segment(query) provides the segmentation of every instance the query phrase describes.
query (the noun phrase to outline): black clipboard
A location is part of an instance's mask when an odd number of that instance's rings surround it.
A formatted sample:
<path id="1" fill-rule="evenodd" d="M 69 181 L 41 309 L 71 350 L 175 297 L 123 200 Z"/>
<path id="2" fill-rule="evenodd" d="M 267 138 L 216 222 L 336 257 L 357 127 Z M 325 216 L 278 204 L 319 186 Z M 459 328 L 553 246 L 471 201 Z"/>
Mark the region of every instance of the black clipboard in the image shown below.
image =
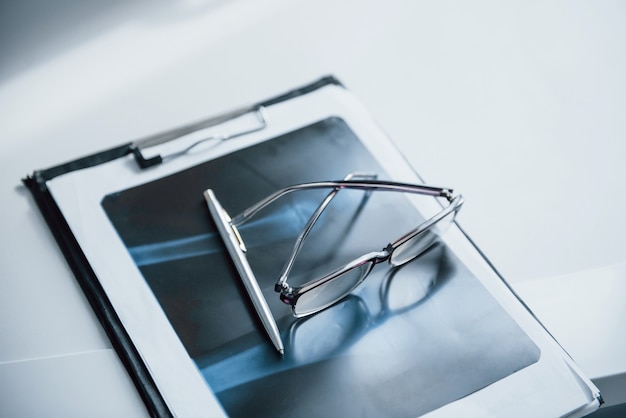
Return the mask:
<path id="1" fill-rule="evenodd" d="M 314 179 L 318 176 L 340 178 L 351 168 L 374 170 L 394 178 L 398 174 L 385 172 L 408 164 L 389 141 L 381 148 L 361 143 L 363 131 L 358 125 L 331 114 L 325 117 L 314 116 L 310 122 L 206 160 L 200 157 L 167 174 L 152 176 L 150 181 L 116 189 L 102 196 L 101 205 L 128 252 L 159 302 L 185 348 L 228 414 L 245 416 L 262 410 L 270 393 L 253 398 L 241 398 L 241 393 L 263 393 L 263 387 L 288 383 L 295 388 L 303 370 L 311 370 L 311 361 L 292 358 L 280 363 L 258 349 L 258 325 L 245 318 L 255 316 L 240 305 L 233 315 L 243 312 L 238 322 L 247 323 L 234 335 L 221 336 L 222 327 L 213 331 L 225 340 L 217 345 L 214 338 L 197 338 L 197 326 L 190 332 L 186 331 L 196 311 L 177 314 L 178 307 L 189 295 L 169 303 L 169 293 L 182 294 L 188 286 L 172 289 L 150 270 L 152 264 L 176 261 L 170 250 L 165 257 L 153 244 L 163 242 L 176 242 L 178 247 L 201 243 L 203 257 L 213 245 L 206 236 L 211 227 L 202 218 L 192 230 L 195 244 L 179 244 L 190 232 L 146 238 L 159 229 L 159 220 L 175 217 L 180 209 L 184 214 L 197 210 L 195 197 L 182 206 L 172 207 L 164 204 L 155 219 L 139 226 L 133 223 L 139 216 L 133 212 L 139 202 L 158 202 L 158 190 L 169 190 L 174 202 L 185 202 L 186 192 L 181 193 L 181 183 L 200 192 L 216 177 L 224 178 L 212 185 L 228 197 L 224 201 L 231 207 L 242 209 L 248 201 L 287 184 Z M 423 300 L 396 311 L 414 322 L 415 326 L 431 338 L 433 345 L 420 352 L 422 358 L 435 358 L 442 346 L 452 349 L 450 360 L 439 364 L 431 360 L 432 369 L 418 363 L 411 365 L 413 372 L 392 378 L 399 386 L 390 385 L 384 397 L 370 405 L 370 411 L 381 407 L 389 414 L 393 405 L 409 406 L 396 409 L 398 415 L 428 413 L 505 379 L 518 371 L 538 363 L 546 348 L 529 335 L 473 275 L 460 259 L 442 245 L 426 256 L 419 271 L 430 271 L 442 290 L 436 300 L 445 300 L 427 308 L 435 310 L 458 302 L 460 292 L 471 296 L 472 302 L 465 303 L 466 313 L 443 315 L 450 332 L 437 334 L 436 327 L 414 312 Z M 209 140 L 226 141 L 263 133 L 268 123 L 265 110 L 293 103 L 328 87 L 346 90 L 336 78 L 330 76 L 267 100 L 47 169 L 37 171 L 23 180 L 33 196 L 65 257 L 137 388 L 151 416 L 171 416 L 180 414 L 163 393 L 162 385 L 104 286 L 93 264 L 49 185 L 58 178 L 123 161 L 132 173 L 154 172 L 174 160 L 180 161 L 206 142 L 206 138 L 194 138 L 192 134 L 244 117 L 251 118 L 253 123 L 225 135 L 209 136 Z M 385 304 L 389 285 L 397 273 L 391 272 L 377 277 L 383 296 L 377 315 L 369 314 L 379 297 L 365 292 L 348 298 L 341 308 L 360 312 L 364 325 L 348 326 L 358 330 L 329 352 L 315 358 L 315 364 L 323 364 L 313 372 L 324 375 L 342 361 L 348 352 L 375 332 L 386 331 L 388 318 L 397 314 Z M 295 348 L 311 322 L 297 322 L 281 317 L 279 324 Z M 321 386 L 329 389 L 311 392 L 327 399 L 328 408 L 336 412 L 345 405 L 345 398 L 332 396 L 342 388 L 334 388 L 335 376 Z M 236 353 L 254 352 L 255 374 L 241 372 L 229 359 Z M 496 320 L 486 321 L 491 325 L 473 328 L 469 322 L 453 324 L 481 311 L 473 306 L 481 306 L 484 317 L 490 312 Z M 360 244 L 375 238 L 394 223 L 384 224 L 367 239 L 357 236 L 341 247 L 361 252 Z M 396 209 L 398 213 L 391 219 L 401 219 L 407 211 L 404 202 L 380 202 L 380 212 Z M 282 243 L 280 235 L 259 257 L 260 268 L 275 268 L 263 264 Z M 508 337 L 499 350 L 490 350 L 482 334 Z M 353 386 L 364 403 L 377 397 L 365 388 L 368 384 Z M 469 364 L 484 364 L 475 374 L 459 373 L 446 363 L 460 369 Z M 461 335 L 474 350 L 454 349 L 450 342 Z M 429 382 L 442 374 L 448 376 L 446 389 Z M 161 146 L 178 141 L 187 136 L 187 142 L 178 144 L 174 151 L 163 151 Z M 241 290 L 226 284 L 227 299 L 241 294 Z M 420 389 L 420 396 L 401 390 L 412 385 Z M 498 276 L 487 260 L 483 259 L 485 271 Z M 363 312 L 359 311 L 369 297 L 376 301 Z M 230 193 L 242 184 L 249 185 L 244 193 Z M 379 151 L 389 162 L 378 164 Z M 417 375 L 427 375 L 428 379 L 415 383 Z M 468 240 L 467 244 L 482 259 L 482 255 Z M 363 223 L 373 225 L 377 220 L 364 218 Z M 414 181 L 421 181 L 413 170 L 409 170 Z M 467 242 L 467 236 L 459 229 L 459 237 Z M 363 351 L 358 351 L 351 359 L 363 357 Z M 407 360 L 416 350 L 404 351 Z M 285 411 L 292 411 L 300 405 L 291 404 Z M 328 409 L 321 408 L 312 413 L 327 413 Z M 214 301 L 203 300 L 204 307 L 210 306 Z M 338 380 L 347 388 L 353 382 Z M 434 299 L 428 292 L 426 306 Z M 273 234 L 260 228 L 260 235 Z M 238 376 L 224 380 L 221 375 Z M 253 409 L 239 408 L 243 403 Z M 358 106 L 349 101 L 347 107 Z M 216 274 L 211 270 L 204 275 Z"/>

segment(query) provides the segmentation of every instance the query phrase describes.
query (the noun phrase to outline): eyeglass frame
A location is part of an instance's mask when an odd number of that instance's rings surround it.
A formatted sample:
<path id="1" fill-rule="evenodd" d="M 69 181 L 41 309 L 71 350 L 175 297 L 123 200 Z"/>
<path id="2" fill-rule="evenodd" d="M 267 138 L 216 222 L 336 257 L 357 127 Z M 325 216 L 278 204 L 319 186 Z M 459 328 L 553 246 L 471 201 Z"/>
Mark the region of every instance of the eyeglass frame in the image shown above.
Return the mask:
<path id="1" fill-rule="evenodd" d="M 459 194 L 455 195 L 452 188 L 439 187 L 372 179 L 376 174 L 356 174 L 350 174 L 343 180 L 302 183 L 286 187 L 269 195 L 231 219 L 230 224 L 245 253 L 245 246 L 237 228 L 255 216 L 258 212 L 283 196 L 298 191 L 320 189 L 332 189 L 316 210 L 307 223 L 297 239 L 291 254 L 284 267 L 274 288 L 279 295 L 281 301 L 291 306 L 293 316 L 300 318 L 315 314 L 331 306 L 341 300 L 349 294 L 365 280 L 375 265 L 387 261 L 391 262 L 392 253 L 403 244 L 434 227 L 438 222 L 452 214 L 454 218 L 460 209 L 464 201 L 463 197 Z M 415 228 L 389 243 L 381 251 L 367 253 L 349 262 L 343 266 L 319 278 L 310 281 L 300 286 L 293 287 L 288 284 L 287 278 L 303 243 L 316 222 L 338 192 L 343 189 L 368 191 L 387 191 L 408 193 L 444 198 L 450 203 L 436 214 L 423 222 Z M 329 303 L 325 304 L 314 310 L 300 314 L 296 312 L 296 305 L 299 298 L 306 293 L 339 277 L 352 270 L 360 267 L 367 263 L 371 264 L 357 282 L 347 291 Z M 421 254 L 423 250 L 405 261 L 394 266 L 404 265 Z M 362 177 L 367 179 L 355 180 L 354 177 Z"/>

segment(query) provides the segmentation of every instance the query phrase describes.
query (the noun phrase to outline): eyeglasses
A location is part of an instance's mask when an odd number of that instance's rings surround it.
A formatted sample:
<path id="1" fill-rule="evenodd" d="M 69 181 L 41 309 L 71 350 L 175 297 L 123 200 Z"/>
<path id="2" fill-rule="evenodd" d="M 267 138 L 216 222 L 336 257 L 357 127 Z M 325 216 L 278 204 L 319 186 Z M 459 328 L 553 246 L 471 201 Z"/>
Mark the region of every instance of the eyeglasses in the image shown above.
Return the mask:
<path id="1" fill-rule="evenodd" d="M 292 359 L 302 362 L 311 362 L 328 357 L 355 344 L 369 331 L 384 325 L 390 319 L 398 315 L 411 315 L 437 290 L 450 278 L 449 260 L 444 246 L 434 243 L 429 249 L 424 251 L 416 261 L 388 270 L 382 278 L 377 300 L 375 292 L 364 294 L 349 294 L 332 306 L 322 312 L 292 323 L 287 332 Z M 329 333 L 330 324 L 338 326 Z M 402 338 L 396 342 L 407 341 Z"/>
<path id="2" fill-rule="evenodd" d="M 432 245 L 450 226 L 463 203 L 462 195 L 453 195 L 453 189 L 378 180 L 374 174 L 357 174 L 349 174 L 344 180 L 306 183 L 290 186 L 273 193 L 233 218 L 228 222 L 242 249 L 245 253 L 245 247 L 237 228 L 249 220 L 264 208 L 286 195 L 299 191 L 319 189 L 331 189 L 312 215 L 296 240 L 294 247 L 275 285 L 275 291 L 279 293 L 281 301 L 291 306 L 293 315 L 298 318 L 307 316 L 323 310 L 341 300 L 353 291 L 368 275 L 375 265 L 387 261 L 394 267 L 400 266 L 416 258 Z M 416 227 L 388 244 L 380 251 L 376 251 L 365 254 L 329 273 L 298 286 L 291 286 L 287 280 L 305 240 L 321 215 L 337 194 L 343 189 L 361 190 L 366 192 L 365 198 L 372 192 L 387 191 L 432 196 L 445 199 L 448 203 L 439 212 Z"/>

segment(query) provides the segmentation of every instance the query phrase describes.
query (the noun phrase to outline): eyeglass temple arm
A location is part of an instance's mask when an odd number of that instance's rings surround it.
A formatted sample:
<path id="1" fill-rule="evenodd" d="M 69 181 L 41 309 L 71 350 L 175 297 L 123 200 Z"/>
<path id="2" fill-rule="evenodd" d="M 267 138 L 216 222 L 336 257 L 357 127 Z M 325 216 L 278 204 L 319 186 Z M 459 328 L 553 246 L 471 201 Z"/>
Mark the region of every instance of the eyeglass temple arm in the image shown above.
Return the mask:
<path id="1" fill-rule="evenodd" d="M 296 191 L 327 188 L 338 189 L 346 188 L 351 189 L 367 190 L 371 191 L 376 190 L 390 191 L 419 194 L 445 198 L 451 202 L 453 198 L 453 190 L 449 188 L 445 188 L 423 185 L 418 185 L 376 180 L 344 180 L 340 181 L 330 181 L 307 183 L 290 186 L 273 193 L 236 216 L 232 218 L 231 224 L 235 226 L 239 226 L 254 216 L 259 211 L 283 196 Z"/>
<path id="2" fill-rule="evenodd" d="M 340 190 L 340 187 L 335 187 L 325 198 L 320 204 L 310 218 L 300 234 L 297 238 L 290 256 L 285 264 L 276 284 L 276 291 L 279 291 L 285 282 L 294 264 L 295 260 L 301 249 L 304 241 L 305 241 L 313 227 L 323 212 Z M 349 181 L 357 177 L 365 180 L 368 179 L 372 180 L 377 178 L 377 174 L 373 173 L 349 173 L 344 179 L 344 181 Z"/>

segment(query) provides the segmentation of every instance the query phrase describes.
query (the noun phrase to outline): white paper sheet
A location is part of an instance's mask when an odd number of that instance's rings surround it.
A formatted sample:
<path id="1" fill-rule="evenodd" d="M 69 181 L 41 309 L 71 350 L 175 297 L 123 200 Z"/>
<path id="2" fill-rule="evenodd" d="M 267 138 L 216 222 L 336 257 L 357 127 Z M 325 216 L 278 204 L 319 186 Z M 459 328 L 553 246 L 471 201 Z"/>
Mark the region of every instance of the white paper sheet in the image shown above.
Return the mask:
<path id="1" fill-rule="evenodd" d="M 266 108 L 270 122 L 266 129 L 238 138 L 197 149 L 161 165 L 145 170 L 139 170 L 131 156 L 55 178 L 47 183 L 50 190 L 142 357 L 148 366 L 168 405 L 177 416 L 192 416 L 201 411 L 211 411 L 211 415 L 224 412 L 198 372 L 168 321 L 163 311 L 109 221 L 100 204 L 105 195 L 148 182 L 307 125 L 330 116 L 341 116 L 394 180 L 419 183 L 420 179 L 364 108 L 342 87 L 328 86 L 319 90 Z M 562 415 L 581 416 L 597 406 L 598 390 L 581 374 L 568 356 L 529 313 L 468 241 L 460 229 L 453 227 L 445 237 L 445 243 L 474 274 L 540 348 L 542 356 L 538 362 L 471 395 L 432 412 L 427 416 L 438 417 L 463 415 L 469 417 Z M 437 204 L 434 200 L 426 199 L 416 204 L 419 211 L 427 211 Z M 156 146 L 149 153 L 170 153 L 174 143 L 168 143 L 160 149 Z"/>

